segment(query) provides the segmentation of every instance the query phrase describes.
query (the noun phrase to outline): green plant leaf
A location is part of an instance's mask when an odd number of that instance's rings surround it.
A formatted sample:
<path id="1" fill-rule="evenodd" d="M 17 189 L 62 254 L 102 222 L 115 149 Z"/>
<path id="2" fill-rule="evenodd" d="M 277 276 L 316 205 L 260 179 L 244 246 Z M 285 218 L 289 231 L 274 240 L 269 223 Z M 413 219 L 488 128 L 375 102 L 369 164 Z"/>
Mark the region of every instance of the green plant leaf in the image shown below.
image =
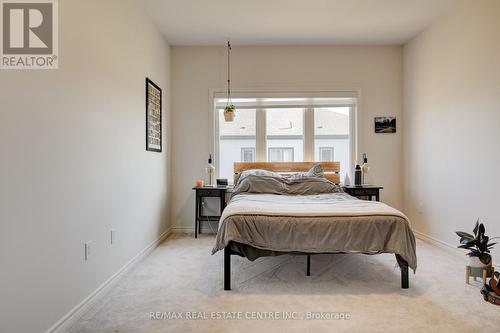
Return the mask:
<path id="1" fill-rule="evenodd" d="M 477 245 L 477 241 L 474 239 L 472 240 L 465 240 L 462 242 L 461 243 L 462 245 L 475 246 Z"/>
<path id="2" fill-rule="evenodd" d="M 485 231 L 485 228 L 483 224 L 482 223 L 479 225 L 478 234 L 479 235 L 484 235 Z"/>
<path id="3" fill-rule="evenodd" d="M 478 250 L 474 249 L 468 249 L 471 251 L 466 255 L 473 256 L 479 256 L 480 252 Z"/>
<path id="4" fill-rule="evenodd" d="M 457 231 L 456 233 L 459 237 L 467 239 L 473 239 L 476 238 L 472 235 L 466 232 L 461 231 Z"/>
<path id="5" fill-rule="evenodd" d="M 477 233 L 479 225 L 479 219 L 478 219 L 473 230 L 474 235 L 477 235 Z"/>

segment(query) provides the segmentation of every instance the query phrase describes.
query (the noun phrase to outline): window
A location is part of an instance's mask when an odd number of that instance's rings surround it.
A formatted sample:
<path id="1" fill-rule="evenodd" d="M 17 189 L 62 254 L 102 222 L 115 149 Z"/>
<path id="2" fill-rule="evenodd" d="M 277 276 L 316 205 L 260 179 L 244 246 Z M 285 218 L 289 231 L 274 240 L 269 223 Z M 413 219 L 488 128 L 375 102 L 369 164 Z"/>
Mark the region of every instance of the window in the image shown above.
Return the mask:
<path id="1" fill-rule="evenodd" d="M 294 148 L 284 147 L 275 148 L 277 147 L 273 148 L 269 148 L 268 151 L 268 161 L 271 162 L 293 162 L 294 160 Z"/>
<path id="2" fill-rule="evenodd" d="M 314 140 L 315 160 L 324 161 L 339 161 L 341 166 L 341 180 L 345 175 L 346 171 L 351 170 L 352 167 L 350 154 L 351 138 L 350 134 L 351 128 L 351 108 L 347 106 L 339 106 L 337 107 L 322 107 L 314 109 Z M 331 153 L 327 152 L 327 149 L 331 149 Z"/>
<path id="3" fill-rule="evenodd" d="M 255 161 L 256 135 L 256 109 L 238 110 L 235 111 L 235 120 L 232 122 L 225 122 L 222 108 L 218 115 L 218 123 L 219 133 L 218 137 L 219 149 L 219 153 L 217 168 L 219 171 L 219 177 L 233 179 L 233 162 L 246 162 Z"/>
<path id="4" fill-rule="evenodd" d="M 330 162 L 334 161 L 334 147 L 320 147 L 319 150 L 319 161 L 324 162 Z"/>
<path id="5" fill-rule="evenodd" d="M 245 147 L 243 148 L 241 148 L 241 161 L 244 162 L 255 162 L 255 148 L 251 148 Z"/>
<path id="6" fill-rule="evenodd" d="M 347 97 L 287 97 L 279 96 L 251 97 L 251 93 L 242 93 L 233 97 L 232 101 L 236 108 L 234 122 L 224 122 L 223 111 L 226 101 L 223 93 L 214 95 L 214 108 L 216 112 L 213 121 L 214 137 L 212 150 L 214 154 L 218 177 L 233 180 L 233 162 L 244 162 L 267 161 L 276 162 L 325 161 L 340 161 L 341 180 L 348 171 L 352 169 L 355 153 L 354 113 L 357 101 L 354 93 L 347 92 Z M 280 95 L 289 95 L 284 92 Z"/>
<path id="7" fill-rule="evenodd" d="M 304 141 L 304 108 L 289 108 L 283 109 L 279 108 L 277 109 L 265 109 L 266 121 L 266 142 L 268 154 L 266 159 L 271 162 L 276 162 L 281 161 L 286 162 L 303 161 Z M 296 157 L 293 156 L 296 151 Z"/>

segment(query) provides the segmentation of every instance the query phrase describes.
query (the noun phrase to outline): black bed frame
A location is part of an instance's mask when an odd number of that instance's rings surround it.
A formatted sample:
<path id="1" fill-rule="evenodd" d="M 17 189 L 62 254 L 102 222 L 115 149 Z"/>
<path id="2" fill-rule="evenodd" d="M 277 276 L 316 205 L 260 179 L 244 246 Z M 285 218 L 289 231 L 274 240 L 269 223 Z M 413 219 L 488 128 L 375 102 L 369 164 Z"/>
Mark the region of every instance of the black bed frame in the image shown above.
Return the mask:
<path id="1" fill-rule="evenodd" d="M 231 255 L 238 254 L 230 249 L 231 241 L 224 249 L 224 290 L 231 290 Z M 401 273 L 401 288 L 405 289 L 409 289 L 409 275 L 408 264 L 399 254 L 395 254 L 397 262 L 400 267 Z M 310 277 L 311 259 L 311 254 L 304 253 L 304 255 L 307 255 L 307 260 L 306 275 Z"/>

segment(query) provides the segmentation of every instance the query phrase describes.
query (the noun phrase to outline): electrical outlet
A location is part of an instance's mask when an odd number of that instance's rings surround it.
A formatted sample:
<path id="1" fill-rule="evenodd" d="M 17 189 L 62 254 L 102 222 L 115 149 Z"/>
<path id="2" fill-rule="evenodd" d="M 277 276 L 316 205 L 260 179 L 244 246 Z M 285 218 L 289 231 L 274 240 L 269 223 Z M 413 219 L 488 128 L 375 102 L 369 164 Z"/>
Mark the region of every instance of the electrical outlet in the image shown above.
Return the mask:
<path id="1" fill-rule="evenodd" d="M 91 243 L 93 242 L 89 241 L 85 243 L 85 259 L 86 261 L 90 259 L 91 251 Z"/>
<path id="2" fill-rule="evenodd" d="M 116 239 L 116 231 L 115 229 L 111 229 L 110 232 L 110 244 L 113 245 L 115 243 Z"/>

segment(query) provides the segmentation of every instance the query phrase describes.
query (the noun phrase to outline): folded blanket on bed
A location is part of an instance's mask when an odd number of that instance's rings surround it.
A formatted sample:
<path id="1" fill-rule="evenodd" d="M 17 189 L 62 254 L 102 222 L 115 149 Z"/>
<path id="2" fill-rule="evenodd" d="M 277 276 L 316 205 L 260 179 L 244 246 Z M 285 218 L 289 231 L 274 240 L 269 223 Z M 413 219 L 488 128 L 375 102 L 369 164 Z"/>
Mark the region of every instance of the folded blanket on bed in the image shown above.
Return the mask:
<path id="1" fill-rule="evenodd" d="M 229 204 L 224 210 L 220 220 L 223 221 L 228 217 L 234 215 L 268 215 L 291 216 L 365 216 L 369 215 L 390 216 L 396 216 L 408 220 L 408 218 L 401 212 L 381 202 L 373 201 L 359 200 L 345 193 L 327 193 L 329 194 L 305 195 L 298 195 L 294 196 L 284 195 L 262 194 L 240 194 L 234 197 Z M 224 224 L 220 223 L 219 228 Z"/>

